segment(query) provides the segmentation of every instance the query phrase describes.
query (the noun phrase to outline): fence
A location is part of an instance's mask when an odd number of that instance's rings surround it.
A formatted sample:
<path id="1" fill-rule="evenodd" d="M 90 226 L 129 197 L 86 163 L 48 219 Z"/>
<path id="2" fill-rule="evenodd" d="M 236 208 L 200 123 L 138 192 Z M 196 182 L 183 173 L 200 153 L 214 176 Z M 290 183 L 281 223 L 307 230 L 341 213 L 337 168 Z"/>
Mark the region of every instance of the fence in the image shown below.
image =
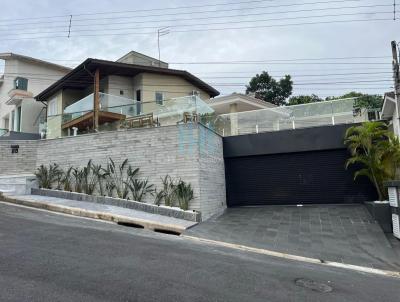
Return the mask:
<path id="1" fill-rule="evenodd" d="M 202 115 L 200 121 L 206 126 L 223 136 L 231 136 L 245 134 L 293 129 L 303 128 L 327 125 L 343 124 L 360 122 L 368 120 L 368 110 L 357 108 L 355 98 L 344 99 L 297 105 L 271 108 L 258 110 L 218 115 L 212 114 L 206 114 Z"/>

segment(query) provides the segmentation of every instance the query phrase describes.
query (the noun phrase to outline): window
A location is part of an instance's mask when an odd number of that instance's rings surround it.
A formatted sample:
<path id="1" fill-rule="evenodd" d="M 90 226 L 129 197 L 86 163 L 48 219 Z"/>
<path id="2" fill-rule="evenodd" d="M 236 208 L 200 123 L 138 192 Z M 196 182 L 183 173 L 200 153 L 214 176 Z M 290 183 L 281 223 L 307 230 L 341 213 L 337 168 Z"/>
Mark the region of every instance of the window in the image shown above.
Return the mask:
<path id="1" fill-rule="evenodd" d="M 158 104 L 162 105 L 164 100 L 164 94 L 161 92 L 156 92 L 155 95 L 156 104 Z"/>
<path id="2" fill-rule="evenodd" d="M 138 115 L 142 113 L 141 96 L 141 90 L 136 90 L 136 114 Z"/>
<path id="3" fill-rule="evenodd" d="M 15 113 L 14 109 L 11 113 L 11 123 L 10 128 L 13 132 L 14 130 L 15 117 Z"/>
<path id="4" fill-rule="evenodd" d="M 14 89 L 24 90 L 27 91 L 28 87 L 28 79 L 19 77 L 17 77 L 14 81 Z"/>
<path id="5" fill-rule="evenodd" d="M 120 95 L 124 95 L 124 91 L 122 90 L 120 90 Z"/>
<path id="6" fill-rule="evenodd" d="M 47 115 L 50 116 L 57 115 L 58 113 L 57 102 L 57 98 L 54 98 L 49 101 L 48 102 L 47 111 Z"/>

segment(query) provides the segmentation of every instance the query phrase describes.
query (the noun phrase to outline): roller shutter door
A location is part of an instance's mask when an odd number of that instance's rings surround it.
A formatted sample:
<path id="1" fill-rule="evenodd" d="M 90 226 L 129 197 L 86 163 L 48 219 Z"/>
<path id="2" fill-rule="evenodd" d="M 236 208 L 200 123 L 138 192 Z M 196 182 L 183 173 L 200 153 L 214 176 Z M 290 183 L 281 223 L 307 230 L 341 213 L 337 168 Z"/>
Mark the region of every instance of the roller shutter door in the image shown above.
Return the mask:
<path id="1" fill-rule="evenodd" d="M 293 204 L 334 204 L 357 203 L 376 199 L 376 192 L 367 178 L 360 178 L 354 182 L 352 170 L 345 170 L 345 162 L 348 157 L 347 150 L 343 149 L 336 150 L 316 151 L 294 153 L 225 158 L 227 197 L 228 206 L 284 205 Z"/>

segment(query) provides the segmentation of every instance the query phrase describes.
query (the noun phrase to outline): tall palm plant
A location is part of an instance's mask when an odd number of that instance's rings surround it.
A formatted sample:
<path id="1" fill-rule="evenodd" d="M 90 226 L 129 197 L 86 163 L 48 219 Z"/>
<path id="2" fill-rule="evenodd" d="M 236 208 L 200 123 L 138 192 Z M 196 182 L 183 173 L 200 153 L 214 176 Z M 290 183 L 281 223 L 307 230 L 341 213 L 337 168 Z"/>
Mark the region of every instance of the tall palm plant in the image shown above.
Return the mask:
<path id="1" fill-rule="evenodd" d="M 400 150 L 398 141 L 391 133 L 384 122 L 366 122 L 359 126 L 352 127 L 347 130 L 345 138 L 345 142 L 349 149 L 351 156 L 346 163 L 346 168 L 354 164 L 359 164 L 360 168 L 355 173 L 354 177 L 365 176 L 369 178 L 374 185 L 378 194 L 379 200 L 383 200 L 388 197 L 383 185 L 384 181 L 394 178 L 400 162 Z"/>

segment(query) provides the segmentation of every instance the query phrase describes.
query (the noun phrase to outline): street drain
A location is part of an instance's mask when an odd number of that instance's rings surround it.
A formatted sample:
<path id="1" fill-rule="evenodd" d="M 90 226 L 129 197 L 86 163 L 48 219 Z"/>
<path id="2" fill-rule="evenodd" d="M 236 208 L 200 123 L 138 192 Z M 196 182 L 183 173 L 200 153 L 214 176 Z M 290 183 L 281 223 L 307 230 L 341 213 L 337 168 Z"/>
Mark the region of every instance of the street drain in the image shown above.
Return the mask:
<path id="1" fill-rule="evenodd" d="M 300 287 L 307 288 L 317 292 L 323 293 L 327 293 L 332 291 L 333 289 L 332 287 L 327 285 L 327 284 L 316 282 L 317 281 L 307 279 L 299 278 L 300 279 L 295 279 L 295 284 Z"/>
<path id="2" fill-rule="evenodd" d="M 144 229 L 144 226 L 143 226 L 139 224 L 128 222 L 118 221 L 117 224 L 123 226 L 135 228 Z"/>
<path id="3" fill-rule="evenodd" d="M 182 234 L 180 233 L 175 231 L 162 229 L 154 229 L 155 232 L 166 234 L 179 236 Z"/>

